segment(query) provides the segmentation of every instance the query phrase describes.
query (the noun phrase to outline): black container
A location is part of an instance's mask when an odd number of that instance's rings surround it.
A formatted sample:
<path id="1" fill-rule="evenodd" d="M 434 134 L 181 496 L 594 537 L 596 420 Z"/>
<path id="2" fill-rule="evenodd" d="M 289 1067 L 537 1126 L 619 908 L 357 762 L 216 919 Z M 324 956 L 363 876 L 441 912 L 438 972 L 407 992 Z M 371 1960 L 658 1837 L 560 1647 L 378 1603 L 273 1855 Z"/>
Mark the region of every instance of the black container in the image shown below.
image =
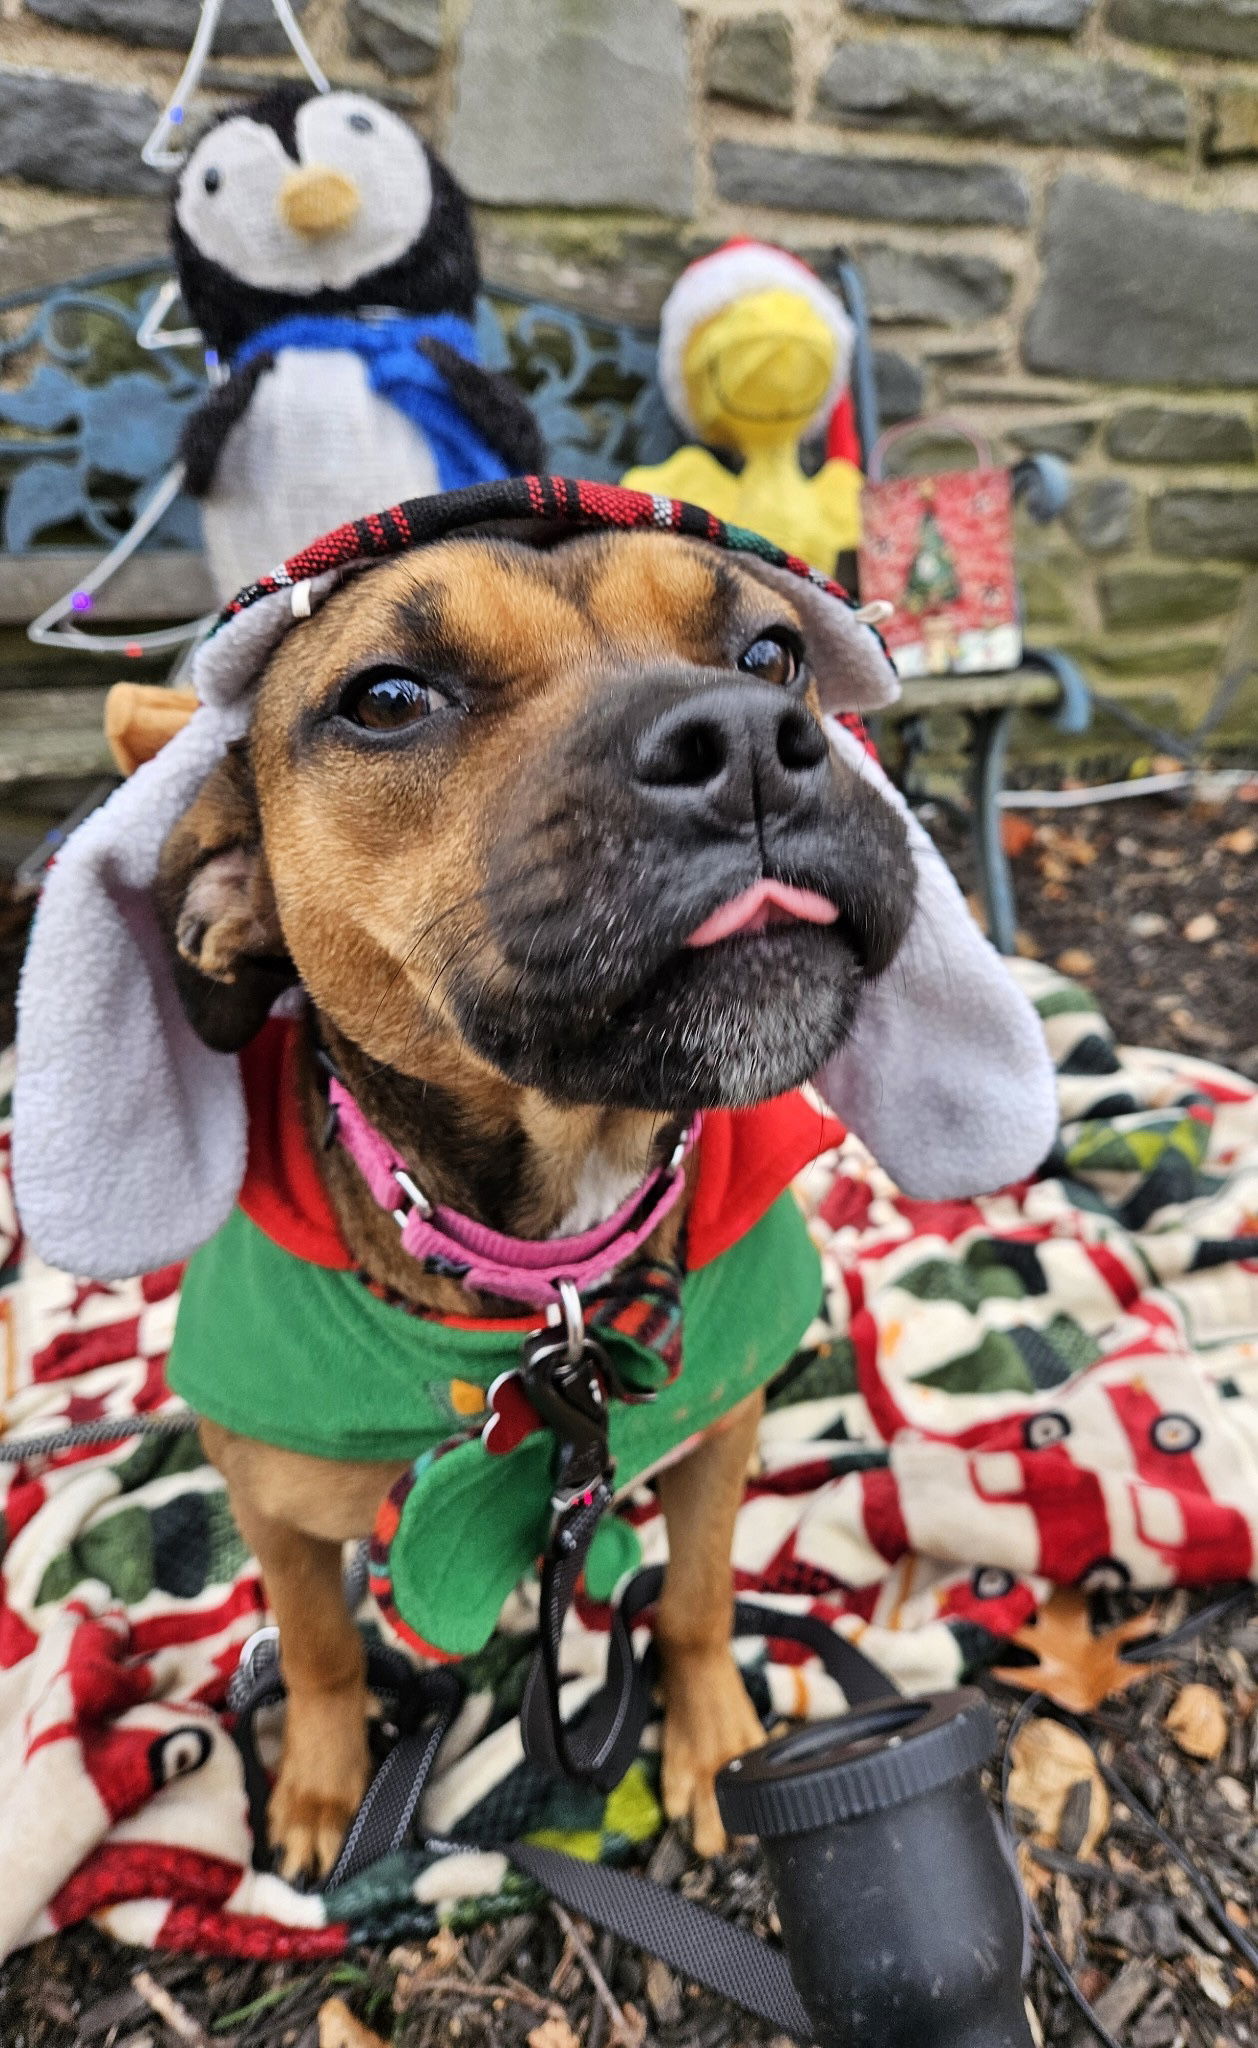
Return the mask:
<path id="1" fill-rule="evenodd" d="M 731 1832 L 759 1836 L 774 1881 L 785 1946 L 795 1981 L 823 2048 L 1032 2048 L 1022 1989 L 1024 1923 L 1016 1876 L 978 1776 L 996 1744 L 996 1727 L 981 1693 L 965 1689 L 924 1699 L 888 1698 L 831 1721 L 805 1726 L 729 1764 L 717 1780 L 722 1817 Z"/>

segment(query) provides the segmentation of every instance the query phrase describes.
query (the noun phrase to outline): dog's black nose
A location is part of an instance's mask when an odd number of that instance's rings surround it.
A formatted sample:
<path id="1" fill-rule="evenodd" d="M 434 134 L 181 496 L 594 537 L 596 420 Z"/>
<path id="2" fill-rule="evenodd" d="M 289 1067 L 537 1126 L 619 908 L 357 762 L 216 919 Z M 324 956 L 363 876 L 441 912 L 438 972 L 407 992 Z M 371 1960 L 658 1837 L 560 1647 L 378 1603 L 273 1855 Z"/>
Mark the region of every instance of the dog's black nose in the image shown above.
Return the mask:
<path id="1" fill-rule="evenodd" d="M 633 745 L 633 775 L 639 787 L 670 807 L 704 812 L 715 821 L 736 825 L 747 823 L 766 813 L 788 813 L 827 777 L 828 744 L 820 725 L 804 706 L 784 700 L 781 689 L 766 685 L 718 685 L 681 698 L 647 725 Z"/>

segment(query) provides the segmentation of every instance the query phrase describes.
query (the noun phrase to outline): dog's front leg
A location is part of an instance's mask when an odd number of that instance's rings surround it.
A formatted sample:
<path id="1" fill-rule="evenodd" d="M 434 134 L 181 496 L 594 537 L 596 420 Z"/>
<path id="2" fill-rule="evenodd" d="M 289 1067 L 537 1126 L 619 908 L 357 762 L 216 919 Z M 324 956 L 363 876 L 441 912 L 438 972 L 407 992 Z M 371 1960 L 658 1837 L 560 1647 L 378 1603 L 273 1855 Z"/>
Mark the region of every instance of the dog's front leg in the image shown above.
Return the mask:
<path id="1" fill-rule="evenodd" d="M 370 1776 L 366 1729 L 368 1704 L 363 1645 L 345 1602 L 342 1584 L 342 1544 L 275 1521 L 238 1500 L 233 1502 L 243 1535 L 258 1559 L 269 1601 L 280 1629 L 282 1670 L 288 1693 L 281 1764 L 268 1809 L 268 1831 L 282 1874 L 292 1882 L 305 1875 L 324 1877 L 333 1866 L 349 1823 L 361 1802 Z"/>
<path id="2" fill-rule="evenodd" d="M 733 1600 L 731 1558 L 734 1524 L 763 1406 L 759 1392 L 740 1405 L 680 1463 L 664 1472 L 657 1483 L 668 1531 L 669 1559 L 655 1631 L 661 1659 L 664 1710 L 662 1798 L 670 1819 L 690 1815 L 695 1850 L 703 1856 L 719 1853 L 726 1840 L 715 1797 L 714 1776 L 728 1760 L 763 1741 L 763 1732 L 732 1654 Z"/>

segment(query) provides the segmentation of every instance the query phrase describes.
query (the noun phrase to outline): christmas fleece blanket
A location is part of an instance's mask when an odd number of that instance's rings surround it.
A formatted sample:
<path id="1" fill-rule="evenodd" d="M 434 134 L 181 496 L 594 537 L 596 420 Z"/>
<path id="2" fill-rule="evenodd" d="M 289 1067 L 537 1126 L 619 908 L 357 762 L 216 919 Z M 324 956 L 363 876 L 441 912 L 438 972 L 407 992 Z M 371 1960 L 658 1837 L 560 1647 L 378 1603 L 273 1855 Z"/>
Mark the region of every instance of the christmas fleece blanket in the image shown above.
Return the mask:
<path id="1" fill-rule="evenodd" d="M 1021 965 L 1058 1065 L 1062 1124 L 1058 1148 L 1039 1180 L 975 1202 L 921 1203 L 902 1197 L 854 1138 L 808 1171 L 798 1190 L 825 1261 L 825 1308 L 772 1394 L 735 1541 L 738 1585 L 787 1610 L 811 1612 L 851 1635 L 906 1689 L 938 1688 L 991 1661 L 1058 1583 L 1150 1587 L 1258 1576 L 1258 1089 L 1218 1068 L 1178 1055 L 1118 1048 L 1087 994 L 1044 969 Z M 535 1589 L 515 1593 L 487 1650 L 462 1668 L 468 1693 L 424 1805 L 424 1830 L 460 1850 L 404 1853 L 332 1893 L 302 1894 L 252 1866 L 243 1779 L 224 1698 L 243 1643 L 267 1618 L 256 1568 L 232 1522 L 226 1495 L 162 1376 L 180 1287 L 177 1267 L 109 1286 L 82 1284 L 25 1254 L 6 1190 L 0 1193 L 0 1356 L 5 1377 L 0 1481 L 0 1953 L 90 1915 L 128 1942 L 275 1957 L 334 1954 L 356 1939 L 422 1933 L 510 1909 L 522 1886 L 492 1845 L 523 1836 L 594 1858 L 623 1856 L 658 1830 L 655 1730 L 622 1785 L 607 1798 L 546 1779 L 523 1761 L 515 1713 L 534 1640 Z M 825 1716 L 843 1697 L 803 1647 L 771 1639 L 739 1644 L 750 1687 L 765 1716 Z M 607 1611 L 586 1599 L 566 1639 L 567 1703 L 577 1710 L 602 1672 Z M 645 1491 L 623 1504 L 615 1530 L 625 1568 L 660 1560 L 664 1531 Z M 74 1448 L 40 1448 L 40 1440 L 87 1423 Z M 159 1426 L 146 1435 L 112 1434 L 139 1416 Z"/>

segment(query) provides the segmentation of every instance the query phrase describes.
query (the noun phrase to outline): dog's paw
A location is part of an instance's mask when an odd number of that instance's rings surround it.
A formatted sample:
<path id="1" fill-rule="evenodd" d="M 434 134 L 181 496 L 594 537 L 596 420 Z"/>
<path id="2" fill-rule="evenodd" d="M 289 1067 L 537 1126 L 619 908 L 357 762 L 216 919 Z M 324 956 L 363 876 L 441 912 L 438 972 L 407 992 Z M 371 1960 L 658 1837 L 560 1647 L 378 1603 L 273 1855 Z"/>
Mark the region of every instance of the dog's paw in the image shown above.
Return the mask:
<path id="1" fill-rule="evenodd" d="M 359 1755 L 347 1754 L 334 1772 L 325 1758 L 313 1769 L 302 1770 L 290 1754 L 285 1756 L 268 1805 L 268 1831 L 275 1867 L 288 1882 L 321 1881 L 333 1868 L 347 1831 L 365 1795 L 370 1773 L 369 1758 L 364 1734 Z"/>
<path id="2" fill-rule="evenodd" d="M 718 1652 L 669 1656 L 662 1684 L 664 1707 L 661 1785 L 663 1807 L 671 1821 L 689 1818 L 695 1852 L 704 1857 L 720 1854 L 727 1842 L 715 1795 L 715 1775 L 732 1758 L 762 1744 L 766 1737 L 731 1652 L 726 1647 Z"/>

